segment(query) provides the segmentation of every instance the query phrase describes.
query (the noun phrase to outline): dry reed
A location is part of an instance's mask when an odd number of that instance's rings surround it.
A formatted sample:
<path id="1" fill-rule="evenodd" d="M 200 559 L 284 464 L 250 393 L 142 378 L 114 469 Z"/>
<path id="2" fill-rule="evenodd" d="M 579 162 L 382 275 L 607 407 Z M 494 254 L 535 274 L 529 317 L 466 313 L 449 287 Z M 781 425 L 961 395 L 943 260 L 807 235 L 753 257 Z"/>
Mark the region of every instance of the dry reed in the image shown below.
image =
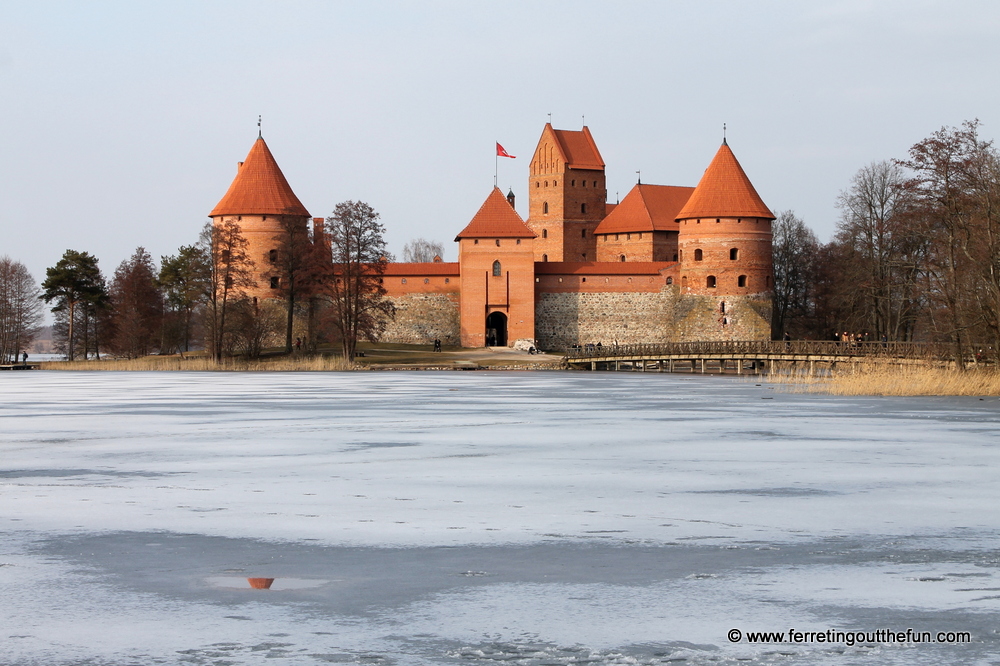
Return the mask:
<path id="1" fill-rule="evenodd" d="M 859 365 L 855 370 L 834 370 L 829 377 L 810 377 L 806 374 L 774 375 L 768 378 L 769 382 L 785 384 L 792 390 L 840 395 L 919 396 L 1000 396 L 1000 372 L 992 369 L 969 369 L 963 372 L 948 368 L 924 366 L 889 366 L 882 364 Z"/>
<path id="2" fill-rule="evenodd" d="M 361 368 L 357 364 L 353 364 L 338 356 L 313 356 L 283 357 L 250 361 L 246 360 L 227 358 L 218 363 L 204 356 L 151 356 L 135 359 L 124 359 L 76 361 L 41 362 L 42 370 L 94 371 L 223 371 L 254 372 L 269 371 L 298 372 L 321 372 L 355 370 Z"/>

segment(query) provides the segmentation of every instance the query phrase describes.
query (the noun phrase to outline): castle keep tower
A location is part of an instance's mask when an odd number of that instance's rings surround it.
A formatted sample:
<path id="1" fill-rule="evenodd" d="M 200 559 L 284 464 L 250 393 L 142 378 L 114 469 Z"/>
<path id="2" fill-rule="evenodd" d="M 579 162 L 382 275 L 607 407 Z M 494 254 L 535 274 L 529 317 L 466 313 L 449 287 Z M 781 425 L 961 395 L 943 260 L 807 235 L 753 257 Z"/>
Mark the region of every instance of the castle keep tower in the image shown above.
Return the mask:
<path id="1" fill-rule="evenodd" d="M 568 262 L 595 261 L 597 252 L 594 231 L 605 215 L 606 190 L 605 164 L 587 126 L 580 131 L 556 130 L 546 123 L 530 164 L 529 186 L 529 217 L 527 224 L 537 237 L 535 244 L 535 261 Z"/>
<path id="2" fill-rule="evenodd" d="M 535 293 L 534 250 L 535 235 L 525 224 L 499 189 L 495 187 L 468 225 L 454 238 L 459 244 L 461 346 L 466 347 L 505 346 L 519 339 L 534 339 L 534 297 Z"/>
<path id="3" fill-rule="evenodd" d="M 230 220 L 238 224 L 249 245 L 248 253 L 255 265 L 254 270 L 257 286 L 247 290 L 248 296 L 262 300 L 281 296 L 280 278 L 270 276 L 271 264 L 276 260 L 280 236 L 284 233 L 285 225 L 301 225 L 304 232 L 309 222 L 309 214 L 292 190 L 263 139 L 259 136 L 243 162 L 238 163 L 237 174 L 225 195 L 209 215 L 217 225 Z"/>

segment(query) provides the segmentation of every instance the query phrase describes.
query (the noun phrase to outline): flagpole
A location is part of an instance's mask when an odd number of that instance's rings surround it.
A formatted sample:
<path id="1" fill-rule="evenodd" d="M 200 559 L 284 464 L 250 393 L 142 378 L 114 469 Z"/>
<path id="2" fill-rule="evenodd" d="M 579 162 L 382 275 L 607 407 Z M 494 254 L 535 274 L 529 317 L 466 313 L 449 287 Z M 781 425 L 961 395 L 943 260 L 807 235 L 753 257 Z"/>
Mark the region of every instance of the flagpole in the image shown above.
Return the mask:
<path id="1" fill-rule="evenodd" d="M 495 149 L 495 168 L 494 183 L 494 187 L 498 186 L 497 185 L 498 179 L 498 163 L 499 151 Z"/>

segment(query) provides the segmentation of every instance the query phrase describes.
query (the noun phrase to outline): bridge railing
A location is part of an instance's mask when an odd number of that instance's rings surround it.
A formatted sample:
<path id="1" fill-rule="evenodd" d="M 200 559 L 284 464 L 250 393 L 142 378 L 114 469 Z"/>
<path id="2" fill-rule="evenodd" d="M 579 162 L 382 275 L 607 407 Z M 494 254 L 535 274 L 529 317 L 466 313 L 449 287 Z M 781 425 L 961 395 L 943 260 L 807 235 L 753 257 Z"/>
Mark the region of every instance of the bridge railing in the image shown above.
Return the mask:
<path id="1" fill-rule="evenodd" d="M 955 360 L 956 352 L 955 345 L 946 343 L 901 342 L 791 341 L 715 341 L 612 345 L 580 345 L 567 350 L 567 360 L 607 357 L 654 357 L 677 356 L 703 357 L 737 355 L 798 355 L 884 358 L 903 359 Z M 996 356 L 995 351 L 990 345 L 963 345 L 962 356 L 966 362 L 990 360 Z"/>

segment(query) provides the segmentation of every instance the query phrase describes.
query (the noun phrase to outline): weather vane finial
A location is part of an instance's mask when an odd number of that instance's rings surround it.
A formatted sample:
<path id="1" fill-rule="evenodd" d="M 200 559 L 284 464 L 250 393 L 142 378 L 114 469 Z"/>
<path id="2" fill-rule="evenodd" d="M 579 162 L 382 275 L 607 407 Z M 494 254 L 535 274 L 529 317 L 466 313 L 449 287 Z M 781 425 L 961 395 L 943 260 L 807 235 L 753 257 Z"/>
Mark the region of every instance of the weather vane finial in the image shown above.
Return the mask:
<path id="1" fill-rule="evenodd" d="M 548 120 L 549 124 L 551 124 L 552 114 L 550 113 L 548 113 Z"/>
<path id="2" fill-rule="evenodd" d="M 723 144 L 727 144 L 726 129 L 726 124 L 724 121 L 723 128 Z"/>
<path id="3" fill-rule="evenodd" d="M 258 117 L 258 132 L 259 138 L 262 138 L 262 130 L 261 126 L 262 122 L 262 117 L 260 114 Z"/>
<path id="4" fill-rule="evenodd" d="M 635 172 L 637 175 L 637 184 L 641 184 L 641 172 L 642 171 L 638 170 Z"/>

